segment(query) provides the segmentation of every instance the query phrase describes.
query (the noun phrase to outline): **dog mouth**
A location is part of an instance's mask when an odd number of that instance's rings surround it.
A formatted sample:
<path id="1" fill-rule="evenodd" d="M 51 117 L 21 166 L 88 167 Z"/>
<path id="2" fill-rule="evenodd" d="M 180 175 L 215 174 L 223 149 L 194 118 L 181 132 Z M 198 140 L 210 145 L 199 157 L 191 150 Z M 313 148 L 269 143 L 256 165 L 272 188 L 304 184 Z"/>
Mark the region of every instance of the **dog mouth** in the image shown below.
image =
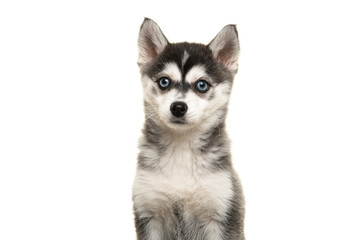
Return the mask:
<path id="1" fill-rule="evenodd" d="M 171 120 L 170 118 L 170 123 L 174 124 L 183 125 L 187 124 L 187 120 L 186 122 L 185 118 L 172 118 Z"/>

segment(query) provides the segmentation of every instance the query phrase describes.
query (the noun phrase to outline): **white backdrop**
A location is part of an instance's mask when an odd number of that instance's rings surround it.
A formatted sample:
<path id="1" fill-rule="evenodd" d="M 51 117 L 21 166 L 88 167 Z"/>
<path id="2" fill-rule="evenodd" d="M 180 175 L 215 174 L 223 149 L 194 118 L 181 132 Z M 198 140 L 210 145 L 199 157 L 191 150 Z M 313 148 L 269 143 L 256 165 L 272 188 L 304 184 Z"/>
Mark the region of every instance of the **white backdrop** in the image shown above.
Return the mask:
<path id="1" fill-rule="evenodd" d="M 360 148 L 360 40 L 359 25 L 360 19 L 358 1 L 335 1 L 315 0 L 293 1 L 161 1 L 13 1 L 0 1 L 0 240 L 17 239 L 135 239 L 131 198 L 131 190 L 136 163 L 137 143 L 143 120 L 141 88 L 137 66 L 137 34 L 144 16 L 150 17 L 158 23 L 170 41 L 188 41 L 208 43 L 225 24 L 237 23 L 241 45 L 240 70 L 235 80 L 228 119 L 228 130 L 232 139 L 234 164 L 242 180 L 247 202 L 246 231 L 247 239 L 302 240 L 337 239 L 360 240 L 360 178 L 359 174 Z"/>

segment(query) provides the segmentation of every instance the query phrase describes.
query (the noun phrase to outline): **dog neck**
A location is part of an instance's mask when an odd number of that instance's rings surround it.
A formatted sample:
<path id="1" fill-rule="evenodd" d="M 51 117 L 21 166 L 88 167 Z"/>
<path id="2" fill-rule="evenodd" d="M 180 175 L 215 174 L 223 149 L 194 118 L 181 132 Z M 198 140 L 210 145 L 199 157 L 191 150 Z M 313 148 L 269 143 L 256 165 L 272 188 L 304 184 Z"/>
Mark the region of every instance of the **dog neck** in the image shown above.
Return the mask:
<path id="1" fill-rule="evenodd" d="M 161 168 L 164 161 L 163 159 L 169 159 L 169 156 L 174 156 L 185 153 L 185 154 L 190 161 L 195 161 L 195 159 L 203 161 L 204 162 L 199 163 L 209 170 L 216 170 L 225 168 L 229 168 L 231 163 L 230 158 L 230 145 L 225 128 L 225 124 L 223 120 L 210 128 L 206 129 L 199 128 L 182 131 L 178 129 L 174 130 L 164 127 L 158 122 L 148 118 L 145 122 L 143 132 L 143 136 L 140 140 L 140 151 L 138 161 L 140 167 L 154 170 Z"/>

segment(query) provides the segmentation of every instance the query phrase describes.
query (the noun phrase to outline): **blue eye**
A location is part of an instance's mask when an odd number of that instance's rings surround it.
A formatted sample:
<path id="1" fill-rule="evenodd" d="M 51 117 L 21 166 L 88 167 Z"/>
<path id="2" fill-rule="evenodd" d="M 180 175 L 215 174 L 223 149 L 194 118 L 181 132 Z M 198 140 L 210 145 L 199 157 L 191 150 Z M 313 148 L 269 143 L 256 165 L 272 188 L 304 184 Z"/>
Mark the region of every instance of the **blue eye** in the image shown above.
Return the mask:
<path id="1" fill-rule="evenodd" d="M 196 82 L 196 88 L 199 92 L 204 93 L 208 91 L 209 89 L 209 85 L 206 81 L 202 80 L 200 80 Z"/>
<path id="2" fill-rule="evenodd" d="M 163 77 L 158 80 L 158 84 L 160 88 L 160 89 L 164 90 L 168 88 L 169 87 L 171 82 L 169 78 Z"/>

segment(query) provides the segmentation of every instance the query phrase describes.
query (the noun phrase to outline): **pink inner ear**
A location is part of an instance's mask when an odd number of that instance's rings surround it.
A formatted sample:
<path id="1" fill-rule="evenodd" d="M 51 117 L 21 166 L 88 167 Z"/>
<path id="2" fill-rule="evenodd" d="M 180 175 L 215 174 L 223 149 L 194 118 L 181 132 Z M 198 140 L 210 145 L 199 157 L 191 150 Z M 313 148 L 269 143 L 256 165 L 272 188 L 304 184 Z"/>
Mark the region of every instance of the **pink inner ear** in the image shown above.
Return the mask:
<path id="1" fill-rule="evenodd" d="M 155 45 L 150 37 L 146 37 L 146 50 L 145 48 L 146 53 L 149 58 L 155 58 L 157 55 L 157 53 Z"/>
<path id="2" fill-rule="evenodd" d="M 150 58 L 154 58 L 158 55 L 157 54 L 156 50 L 154 46 L 150 46 L 150 47 L 146 49 L 147 56 Z"/>
<path id="3" fill-rule="evenodd" d="M 218 53 L 217 57 L 215 58 L 220 62 L 222 62 L 226 66 L 232 57 L 232 55 L 234 48 L 231 43 L 227 43 Z"/>

